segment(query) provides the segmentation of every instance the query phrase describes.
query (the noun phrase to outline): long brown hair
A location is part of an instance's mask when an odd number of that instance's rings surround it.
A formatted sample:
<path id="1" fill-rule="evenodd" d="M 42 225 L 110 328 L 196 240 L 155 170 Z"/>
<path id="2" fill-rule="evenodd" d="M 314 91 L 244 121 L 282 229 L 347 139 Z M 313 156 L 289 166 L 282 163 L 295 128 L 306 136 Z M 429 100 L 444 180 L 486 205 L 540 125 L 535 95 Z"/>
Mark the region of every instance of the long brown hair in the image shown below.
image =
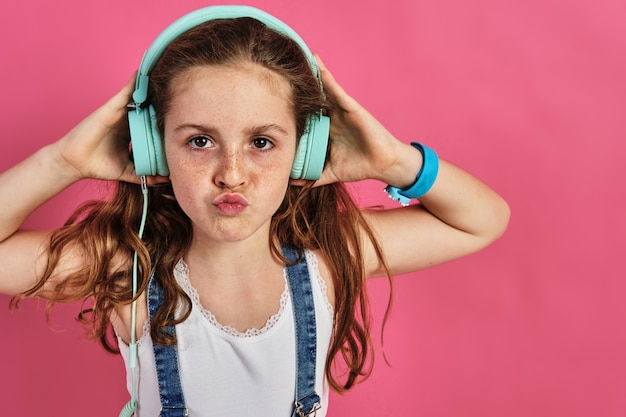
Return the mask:
<path id="1" fill-rule="evenodd" d="M 111 198 L 105 201 L 89 202 L 78 208 L 65 225 L 52 234 L 46 271 L 38 283 L 16 298 L 38 294 L 55 271 L 65 250 L 78 244 L 88 261 L 82 270 L 73 272 L 46 297 L 51 305 L 57 302 L 93 299 L 92 307 L 82 312 L 79 320 L 92 325 L 91 337 L 98 338 L 108 351 L 116 349 L 108 334 L 110 313 L 117 306 L 130 303 L 133 296 L 130 282 L 133 252 L 137 251 L 139 262 L 139 293 L 145 291 L 152 267 L 164 288 L 164 301 L 150 322 L 153 341 L 160 344 L 172 344 L 177 342 L 162 330 L 166 325 L 174 325 L 185 320 L 191 311 L 191 300 L 177 284 L 173 274 L 174 267 L 188 249 L 192 235 L 191 223 L 176 201 L 170 184 L 149 188 L 149 213 L 142 241 L 136 236 L 136 228 L 141 218 L 142 196 L 138 185 L 119 182 Z M 340 392 L 351 388 L 359 377 L 368 377 L 372 363 L 368 299 L 366 293 L 362 255 L 363 235 L 371 241 L 383 265 L 384 259 L 374 236 L 344 185 L 339 183 L 316 187 L 311 184 L 302 187 L 290 186 L 279 209 L 272 218 L 269 241 L 275 254 L 283 259 L 279 245 L 286 244 L 303 251 L 307 249 L 319 250 L 328 261 L 335 291 L 334 330 L 326 365 L 326 374 L 332 388 Z M 332 118 L 333 106 L 325 100 L 319 84 L 299 46 L 292 40 L 269 29 L 263 24 L 250 18 L 209 21 L 187 32 L 171 43 L 157 63 L 150 76 L 149 100 L 156 110 L 159 129 L 163 132 L 163 121 L 171 102 L 170 81 L 190 67 L 225 64 L 256 63 L 281 75 L 290 83 L 298 137 L 304 132 L 308 116 L 324 108 Z M 332 372 L 334 362 L 339 356 L 347 366 L 347 375 L 337 376 Z"/>

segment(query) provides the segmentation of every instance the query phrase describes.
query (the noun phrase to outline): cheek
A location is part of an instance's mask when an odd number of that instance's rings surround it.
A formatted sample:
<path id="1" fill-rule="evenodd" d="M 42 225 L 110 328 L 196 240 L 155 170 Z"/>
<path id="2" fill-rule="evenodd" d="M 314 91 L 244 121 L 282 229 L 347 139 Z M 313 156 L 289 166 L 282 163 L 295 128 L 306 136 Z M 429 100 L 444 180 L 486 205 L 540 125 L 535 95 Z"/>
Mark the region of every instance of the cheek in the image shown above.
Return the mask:
<path id="1" fill-rule="evenodd" d="M 292 160 L 291 158 L 279 161 L 269 166 L 264 167 L 258 171 L 258 179 L 266 184 L 266 185 L 275 195 L 280 193 L 280 201 L 281 201 L 287 189 L 290 179 Z"/>
<path id="2" fill-rule="evenodd" d="M 176 179 L 171 179 L 171 184 L 175 198 L 181 208 L 187 215 L 191 217 L 190 212 L 194 205 L 193 194 L 194 196 L 194 189 L 190 186 L 184 182 L 180 182 L 175 180 Z"/>
<path id="3" fill-rule="evenodd" d="M 188 150 L 183 146 L 172 141 L 164 140 L 164 151 L 169 169 L 169 177 L 175 190 L 184 187 L 186 183 L 198 181 L 204 176 L 200 169 L 206 168 L 205 167 L 193 160 L 185 152 Z"/>
<path id="4" fill-rule="evenodd" d="M 190 188 L 190 183 L 189 179 L 191 174 L 186 170 L 174 159 L 170 159 L 168 162 L 170 173 L 169 178 L 173 189 L 178 201 L 188 192 L 188 188 Z"/>
<path id="5" fill-rule="evenodd" d="M 188 208 L 192 207 L 194 200 L 194 196 L 199 195 L 198 190 L 204 188 L 200 181 L 203 176 L 202 174 L 196 171 L 190 166 L 182 162 L 174 156 L 168 156 L 168 163 L 170 172 L 169 179 L 176 200 L 184 211 L 187 212 Z"/>

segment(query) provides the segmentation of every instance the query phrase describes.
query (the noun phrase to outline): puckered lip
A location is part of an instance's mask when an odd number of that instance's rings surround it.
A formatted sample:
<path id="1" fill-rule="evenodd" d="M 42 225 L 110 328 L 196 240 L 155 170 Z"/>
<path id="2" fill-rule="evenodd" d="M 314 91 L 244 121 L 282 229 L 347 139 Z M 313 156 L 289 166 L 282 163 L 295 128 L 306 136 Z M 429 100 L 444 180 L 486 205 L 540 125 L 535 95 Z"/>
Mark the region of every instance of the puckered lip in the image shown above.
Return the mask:
<path id="1" fill-rule="evenodd" d="M 242 195 L 235 193 L 226 193 L 228 194 L 223 194 L 217 197 L 213 202 L 214 206 L 224 205 L 228 205 L 245 207 L 248 206 L 248 202 Z"/>

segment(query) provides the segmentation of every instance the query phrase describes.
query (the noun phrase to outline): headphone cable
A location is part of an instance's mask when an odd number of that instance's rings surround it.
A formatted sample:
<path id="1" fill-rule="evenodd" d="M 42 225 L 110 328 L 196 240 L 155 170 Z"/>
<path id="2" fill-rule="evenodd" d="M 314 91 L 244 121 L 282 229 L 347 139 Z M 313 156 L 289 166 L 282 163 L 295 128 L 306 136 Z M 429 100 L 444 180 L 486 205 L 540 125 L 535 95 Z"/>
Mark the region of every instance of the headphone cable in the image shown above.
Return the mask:
<path id="1" fill-rule="evenodd" d="M 136 250 L 133 255 L 132 282 L 132 296 L 133 300 L 131 304 L 131 338 L 129 346 L 129 366 L 131 374 L 132 383 L 131 398 L 121 411 L 118 417 L 131 417 L 134 413 L 138 405 L 137 397 L 138 393 L 137 357 L 138 352 L 136 337 L 136 321 L 137 299 L 136 301 L 138 282 L 138 255 Z M 143 197 L 143 205 L 141 221 L 138 233 L 138 237 L 142 239 L 147 217 L 148 203 L 148 189 L 145 175 L 141 177 L 141 190 Z"/>

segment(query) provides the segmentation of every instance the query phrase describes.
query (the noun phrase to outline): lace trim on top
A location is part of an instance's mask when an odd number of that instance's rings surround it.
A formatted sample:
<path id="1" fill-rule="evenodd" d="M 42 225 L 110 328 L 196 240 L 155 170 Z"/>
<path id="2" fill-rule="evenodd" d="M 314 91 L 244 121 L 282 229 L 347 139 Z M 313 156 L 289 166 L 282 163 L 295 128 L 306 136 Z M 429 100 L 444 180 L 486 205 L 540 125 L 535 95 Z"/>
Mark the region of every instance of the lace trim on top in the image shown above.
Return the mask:
<path id="1" fill-rule="evenodd" d="M 307 254 L 307 259 L 309 267 L 309 274 L 313 274 L 316 278 L 322 292 L 325 304 L 328 311 L 331 317 L 335 316 L 334 315 L 334 309 L 332 305 L 329 300 L 327 292 L 327 286 L 319 271 L 318 264 L 318 260 L 316 256 L 308 252 L 304 252 Z"/>
<path id="2" fill-rule="evenodd" d="M 143 328 L 142 326 L 142 333 L 139 339 L 135 342 L 139 345 L 141 345 L 145 340 L 145 339 L 149 337 L 150 333 L 150 321 L 149 319 L 144 322 Z"/>
<path id="3" fill-rule="evenodd" d="M 230 326 L 219 323 L 213 313 L 203 307 L 200 301 L 199 295 L 196 290 L 191 284 L 189 278 L 189 269 L 185 262 L 181 259 L 177 264 L 174 270 L 174 274 L 177 280 L 206 319 L 214 326 L 225 333 L 231 336 L 241 338 L 246 338 L 258 336 L 266 333 L 276 325 L 282 315 L 289 298 L 289 291 L 287 283 L 287 279 L 284 271 L 285 287 L 280 298 L 280 307 L 277 313 L 268 318 L 264 326 L 260 329 L 254 328 L 249 329 L 244 332 L 241 332 Z"/>
<path id="4" fill-rule="evenodd" d="M 268 319 L 264 327 L 260 329 L 251 328 L 244 332 L 240 332 L 230 326 L 221 325 L 210 311 L 205 309 L 200 303 L 198 293 L 191 285 L 189 278 L 189 271 L 185 262 L 181 259 L 177 264 L 174 271 L 177 281 L 181 284 L 192 300 L 199 308 L 203 315 L 215 326 L 226 333 L 233 336 L 242 338 L 251 337 L 263 334 L 270 330 L 278 321 L 281 317 L 289 297 L 289 293 L 287 281 L 286 272 L 284 272 L 285 285 L 285 289 L 281 295 L 279 311 Z M 324 300 L 327 310 L 332 318 L 334 315 L 334 309 L 328 298 L 326 283 L 319 273 L 318 261 L 316 256 L 307 253 L 307 259 L 310 271 L 310 274 L 314 274 L 324 296 Z M 142 333 L 136 342 L 141 345 L 150 334 L 150 321 L 147 319 L 143 326 Z"/>

